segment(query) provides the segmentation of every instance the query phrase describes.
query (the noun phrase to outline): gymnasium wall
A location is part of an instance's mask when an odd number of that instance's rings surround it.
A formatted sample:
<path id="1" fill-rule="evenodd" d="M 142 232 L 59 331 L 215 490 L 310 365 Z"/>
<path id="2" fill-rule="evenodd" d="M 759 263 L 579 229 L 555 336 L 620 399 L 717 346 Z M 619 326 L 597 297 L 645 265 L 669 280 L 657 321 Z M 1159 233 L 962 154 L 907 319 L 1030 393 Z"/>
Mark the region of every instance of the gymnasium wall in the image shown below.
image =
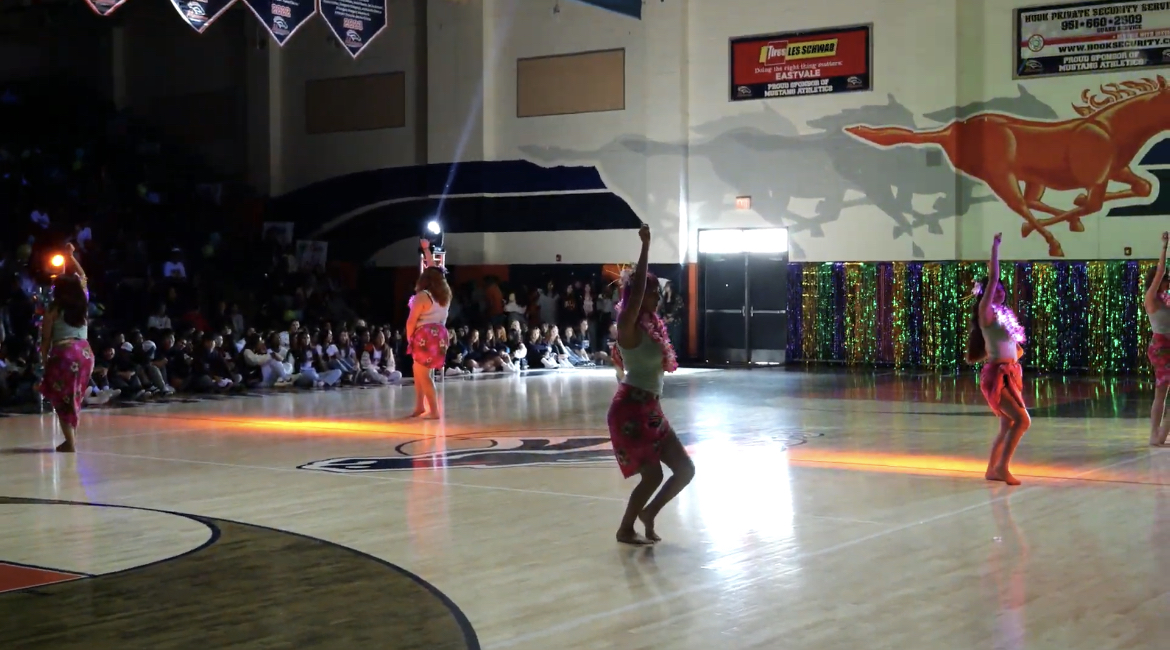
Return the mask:
<path id="1" fill-rule="evenodd" d="M 642 21 L 620 31 L 580 17 L 593 9 L 563 4 L 559 17 L 534 11 L 525 18 L 531 29 L 511 46 L 518 56 L 539 51 L 573 51 L 616 46 L 629 39 L 629 105 L 622 113 L 511 120 L 501 124 L 497 157 L 519 156 L 547 165 L 593 164 L 612 188 L 658 231 L 686 238 L 687 257 L 694 260 L 696 231 L 701 228 L 781 225 L 789 228 L 793 261 L 956 259 L 985 258 L 992 233 L 1005 232 L 1003 256 L 1018 259 L 1095 259 L 1123 257 L 1128 246 L 1135 257 L 1155 255 L 1164 222 L 1156 216 L 1120 216 L 1109 208 L 1158 200 L 1154 197 L 1114 203 L 1080 221 L 1084 232 L 1071 232 L 1067 223 L 1051 226 L 1055 247 L 1036 234 L 1022 236 L 1023 219 L 978 180 L 956 174 L 949 159 L 935 146 L 879 148 L 843 130 L 859 124 L 934 130 L 957 118 L 988 111 L 1039 121 L 1071 120 L 1085 90 L 1101 96 L 1100 86 L 1152 76 L 1150 72 L 1084 75 L 1022 81 L 1013 79 L 1013 9 L 1030 3 L 996 0 L 977 2 L 910 0 L 804 2 L 761 0 L 736 3 L 735 12 L 716 2 L 646 3 Z M 873 27 L 872 92 L 740 102 L 728 102 L 728 40 L 732 37 L 871 23 Z M 1153 150 L 1158 138 L 1143 144 L 1136 161 L 1139 168 L 1170 163 L 1169 144 Z M 1071 210 L 1080 189 L 1046 192 L 1044 201 L 1058 209 Z M 1013 153 L 1017 167 L 1046 156 L 1041 151 Z M 752 196 L 751 210 L 735 210 L 736 196 Z M 666 26 L 684 26 L 685 39 L 670 33 Z M 686 70 L 684 80 L 670 77 L 678 69 Z M 659 260 L 675 251 L 659 248 Z M 1073 157 L 1102 155 L 1088 150 Z"/>
<path id="2" fill-rule="evenodd" d="M 418 25 L 415 14 L 415 3 L 408 0 L 393 2 L 390 25 L 372 41 L 356 60 L 342 47 L 323 20 L 316 18 L 309 20 L 281 49 L 271 42 L 258 56 L 278 59 L 269 69 L 280 76 L 272 95 L 280 98 L 281 141 L 278 153 L 280 183 L 272 190 L 277 195 L 326 179 L 372 169 L 393 168 L 425 163 L 425 152 L 417 148 L 425 142 L 425 131 L 419 133 L 416 49 Z M 405 73 L 405 125 L 397 127 L 332 133 L 308 133 L 306 127 L 306 84 L 316 81 L 380 74 Z"/>
<path id="3" fill-rule="evenodd" d="M 985 112 L 1041 122 L 1075 119 L 1084 92 L 1103 98 L 1101 86 L 1152 76 L 1150 71 L 1013 80 L 1013 10 L 1026 0 L 821 0 L 740 0 L 733 11 L 713 0 L 668 0 L 642 4 L 641 20 L 585 3 L 549 0 L 393 0 L 388 27 L 354 62 L 318 18 L 312 20 L 279 49 L 239 2 L 201 35 L 194 33 L 166 3 L 132 0 L 105 22 L 122 30 L 87 63 L 111 94 L 137 110 L 171 120 L 170 126 L 222 168 L 238 172 L 274 197 L 269 218 L 296 222 L 297 236 L 327 239 L 331 257 L 389 267 L 414 264 L 414 237 L 422 220 L 438 214 L 446 226 L 453 265 L 596 264 L 631 259 L 638 251 L 634 228 L 646 221 L 656 233 L 650 259 L 659 265 L 694 261 L 699 228 L 781 226 L 789 228 L 793 262 L 982 259 L 993 232 L 1005 232 L 1003 256 L 1018 259 L 1099 259 L 1154 256 L 1170 198 L 1160 198 L 1159 165 L 1170 165 L 1170 147 L 1154 136 L 1136 145 L 1134 173 L 1154 183 L 1150 197 L 1113 199 L 1081 221 L 1051 225 L 1052 241 L 1020 231 L 1024 220 L 981 180 L 954 172 L 952 156 L 934 145 L 872 143 L 846 127 L 896 127 L 922 133 Z M 729 38 L 859 24 L 873 24 L 873 91 L 752 101 L 729 101 Z M 520 61 L 608 50 L 623 56 L 620 109 L 521 117 Z M 404 74 L 402 125 L 361 131 L 310 133 L 306 123 L 306 83 L 380 73 Z M 985 154 L 1000 160 L 997 181 L 1030 165 L 1055 163 L 1048 145 Z M 1041 200 L 1055 211 L 1070 210 L 1082 189 L 1064 182 L 1071 190 L 1048 190 Z M 550 103 L 598 80 L 578 76 L 545 89 Z M 1113 155 L 1113 151 L 1080 149 L 1063 156 L 1068 165 Z M 41 68 L 60 68 L 61 56 L 46 45 L 34 59 Z M 176 108 L 190 105 L 221 108 L 182 118 Z M 979 149 L 967 143 L 953 154 L 968 162 Z M 738 196 L 751 196 L 751 209 L 735 209 Z M 987 140 L 958 133 L 965 143 Z"/>

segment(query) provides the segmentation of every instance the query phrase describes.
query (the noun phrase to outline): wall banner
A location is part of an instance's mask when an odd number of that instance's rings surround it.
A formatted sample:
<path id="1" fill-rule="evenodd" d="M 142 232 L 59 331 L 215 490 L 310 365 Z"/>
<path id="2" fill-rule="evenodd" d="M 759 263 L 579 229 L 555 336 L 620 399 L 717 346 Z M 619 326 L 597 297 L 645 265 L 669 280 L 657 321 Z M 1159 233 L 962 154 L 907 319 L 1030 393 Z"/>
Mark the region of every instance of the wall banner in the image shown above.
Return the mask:
<path id="1" fill-rule="evenodd" d="M 1076 74 L 1117 72 L 1137 68 L 1170 67 L 1170 1 L 1105 2 L 1095 1 L 1018 9 L 1015 13 L 1015 78 L 1064 76 Z"/>
<path id="2" fill-rule="evenodd" d="M 263 25 L 278 45 L 283 46 L 286 41 L 317 12 L 316 0 L 243 0 L 246 5 Z"/>
<path id="3" fill-rule="evenodd" d="M 108 16 L 123 5 L 128 0 L 86 0 L 86 3 L 93 12 L 100 16 Z"/>
<path id="4" fill-rule="evenodd" d="M 871 60 L 871 26 L 864 25 L 813 31 L 784 33 L 736 38 L 730 41 L 730 97 L 732 101 L 863 91 L 872 89 Z"/>
<path id="5" fill-rule="evenodd" d="M 199 33 L 203 33 L 212 23 L 234 4 L 236 0 L 171 0 L 172 5 L 183 19 Z"/>
<path id="6" fill-rule="evenodd" d="M 351 55 L 355 59 L 388 24 L 388 0 L 318 0 L 318 10 L 336 37 Z"/>

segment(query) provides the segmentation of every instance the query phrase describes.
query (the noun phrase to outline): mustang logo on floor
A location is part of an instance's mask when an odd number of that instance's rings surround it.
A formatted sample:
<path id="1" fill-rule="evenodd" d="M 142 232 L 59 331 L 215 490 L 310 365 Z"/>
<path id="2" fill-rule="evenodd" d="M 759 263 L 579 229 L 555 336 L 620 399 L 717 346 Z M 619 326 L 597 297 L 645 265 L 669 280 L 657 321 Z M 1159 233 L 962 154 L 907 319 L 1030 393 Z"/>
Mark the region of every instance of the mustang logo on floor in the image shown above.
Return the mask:
<path id="1" fill-rule="evenodd" d="M 607 464 L 615 462 L 609 436 L 551 437 L 533 437 L 491 439 L 481 438 L 449 439 L 446 448 L 435 448 L 439 443 L 434 439 L 417 440 L 396 446 L 394 455 L 375 457 L 344 457 L 315 461 L 297 467 L 301 469 L 339 473 L 353 473 L 403 471 L 445 468 L 477 468 L 484 469 L 529 466 L 574 466 Z M 804 434 L 789 434 L 781 440 L 773 439 L 789 447 L 804 444 L 807 440 Z M 680 438 L 685 445 L 693 443 L 692 436 L 679 433 Z"/>
<path id="2" fill-rule="evenodd" d="M 312 462 L 298 467 L 303 469 L 342 473 L 380 472 L 449 467 L 478 468 L 491 468 L 542 465 L 563 465 L 600 464 L 615 461 L 610 441 L 607 437 L 519 438 L 464 440 L 460 442 L 482 446 L 433 450 L 420 453 L 411 453 L 411 447 L 429 447 L 435 444 L 433 438 L 399 445 L 395 450 L 400 456 L 339 458 Z"/>

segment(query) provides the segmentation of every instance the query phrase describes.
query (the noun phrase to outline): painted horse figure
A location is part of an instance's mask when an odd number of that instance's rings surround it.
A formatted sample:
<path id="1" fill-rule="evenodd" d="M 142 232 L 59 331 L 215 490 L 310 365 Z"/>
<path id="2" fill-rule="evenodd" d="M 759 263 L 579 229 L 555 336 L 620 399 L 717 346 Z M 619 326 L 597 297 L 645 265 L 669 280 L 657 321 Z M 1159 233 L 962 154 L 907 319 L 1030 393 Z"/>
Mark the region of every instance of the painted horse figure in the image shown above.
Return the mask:
<path id="1" fill-rule="evenodd" d="M 1086 90 L 1081 94 L 1084 105 L 1073 105 L 1080 118 L 1053 122 L 1034 121 L 996 113 L 983 113 L 950 123 L 937 130 L 919 132 L 897 127 L 847 126 L 845 131 L 864 141 L 884 147 L 903 145 L 933 145 L 941 147 L 957 170 L 985 183 L 1003 202 L 1027 221 L 1022 228 L 1022 237 L 1037 231 L 1049 245 L 1049 256 L 1064 257 L 1063 249 L 1047 227 L 1067 221 L 1071 232 L 1084 232 L 1083 217 L 1099 213 L 1107 202 L 1151 196 L 1153 185 L 1130 168 L 1139 152 L 1153 138 L 1170 128 L 1170 89 L 1164 77 L 1101 85 L 1101 96 Z M 1048 188 L 1059 191 L 1083 190 L 1069 210 L 1058 208 L 1041 201 Z M 1129 186 L 1127 190 L 1108 192 L 1110 181 Z M 1033 212 L 1049 214 L 1052 218 L 1038 219 Z"/>

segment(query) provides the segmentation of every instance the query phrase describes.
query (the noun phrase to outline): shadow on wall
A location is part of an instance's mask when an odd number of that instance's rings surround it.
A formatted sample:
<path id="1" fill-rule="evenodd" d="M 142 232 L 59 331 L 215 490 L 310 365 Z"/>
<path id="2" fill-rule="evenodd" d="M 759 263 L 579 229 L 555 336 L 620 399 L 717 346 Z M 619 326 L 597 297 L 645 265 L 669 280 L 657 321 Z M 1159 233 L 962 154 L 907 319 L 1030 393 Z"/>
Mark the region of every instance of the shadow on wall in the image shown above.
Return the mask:
<path id="1" fill-rule="evenodd" d="M 416 236 L 421 221 L 441 211 L 448 233 L 634 229 L 641 223 L 677 223 L 680 208 L 677 193 L 647 186 L 647 161 L 652 157 L 669 156 L 690 161 L 689 195 L 718 205 L 692 202 L 688 207 L 704 227 L 718 226 L 734 195 L 752 195 L 753 211 L 734 213 L 732 226 L 744 228 L 753 213 L 764 225 L 788 228 L 793 260 L 806 258 L 802 243 L 825 236 L 825 225 L 839 220 L 845 209 L 866 205 L 889 218 L 891 241 L 905 241 L 909 258 L 924 258 L 915 233 L 943 234 L 945 221 L 967 213 L 975 203 L 1003 203 L 1028 220 L 1021 235 L 1037 232 L 1047 240 L 1053 257 L 1064 253 L 1047 227 L 1065 222 L 1073 233 L 1084 229 L 1080 219 L 1108 209 L 1108 216 L 1152 216 L 1170 204 L 1170 196 L 1150 198 L 1155 180 L 1170 180 L 1170 170 L 1131 168 L 1170 163 L 1170 144 L 1154 140 L 1170 122 L 1170 91 L 1161 77 L 1103 85 L 1101 95 L 1087 94 L 1080 119 L 1062 120 L 1054 109 L 1019 85 L 1017 94 L 925 113 L 932 126 L 919 126 L 914 113 L 889 94 L 884 102 L 839 111 L 807 122 L 820 133 L 800 135 L 795 124 L 765 104 L 762 109 L 694 126 L 695 139 L 686 144 L 656 141 L 640 135 L 621 135 L 600 148 L 578 150 L 540 145 L 519 148 L 532 161 L 477 162 L 368 171 L 326 180 L 272 201 L 273 219 L 297 223 L 297 237 L 329 240 L 331 255 L 361 264 L 390 244 Z M 1006 148 L 993 156 L 980 156 L 983 146 L 957 147 L 962 138 L 984 141 L 989 127 Z M 1018 167 L 1025 158 L 1052 169 L 1023 187 Z M 1046 190 L 1085 192 L 1064 209 L 1041 200 Z M 1103 145 L 1077 144 L 1097 121 L 1111 128 Z M 1093 164 L 1087 175 L 1068 166 L 1073 158 Z M 1050 132 L 1049 141 L 1028 139 L 1040 131 Z M 1118 130 L 1119 125 L 1140 126 L 1132 135 Z M 1109 193 L 1110 182 L 1130 188 Z"/>
<path id="2" fill-rule="evenodd" d="M 523 154 L 534 161 L 489 161 L 370 170 L 321 181 L 272 200 L 270 220 L 295 222 L 297 237 L 329 240 L 332 257 L 362 264 L 385 246 L 416 236 L 420 223 L 441 210 L 446 230 L 451 233 L 631 229 L 643 222 L 668 223 L 678 220 L 678 200 L 646 188 L 646 161 L 650 156 L 683 156 L 687 146 L 626 134 L 595 150 L 534 146 L 520 147 Z M 923 257 L 912 236 L 920 227 L 941 234 L 943 221 L 965 213 L 973 203 L 996 200 L 993 195 L 975 196 L 977 182 L 956 174 L 946 161 L 910 148 L 879 149 L 844 132 L 845 127 L 858 124 L 887 124 L 916 129 L 914 114 L 890 95 L 885 103 L 850 109 L 808 122 L 823 133 L 799 135 L 795 125 L 769 106 L 747 114 L 725 117 L 694 127 L 700 140 L 688 146 L 690 158 L 707 161 L 712 173 L 691 173 L 691 196 L 710 197 L 753 196 L 753 209 L 765 224 L 789 228 L 794 259 L 803 257 L 799 236 L 824 237 L 823 225 L 838 220 L 844 208 L 874 205 L 892 220 L 891 238 L 909 237 L 913 257 Z M 1057 112 L 1020 87 L 1017 97 L 998 98 L 925 114 L 926 118 L 939 123 L 987 111 L 1054 120 Z M 814 214 L 799 214 L 789 206 L 794 198 L 817 202 Z M 915 195 L 933 202 L 929 210 L 914 207 Z"/>
<path id="3" fill-rule="evenodd" d="M 642 210 L 650 223 L 678 219 L 668 202 L 650 200 L 642 207 L 638 199 L 652 195 L 642 184 L 647 156 L 674 156 L 707 161 L 711 174 L 691 168 L 691 197 L 753 196 L 753 209 L 767 225 L 788 228 L 794 260 L 804 257 L 799 236 L 825 237 L 823 225 L 838 220 L 844 208 L 873 205 L 892 220 L 892 239 L 909 236 L 913 257 L 922 258 L 924 253 L 913 241 L 914 232 L 922 227 L 935 234 L 943 233 L 941 221 L 966 213 L 972 204 L 997 200 L 991 195 L 976 196 L 977 182 L 957 174 L 944 158 L 907 148 L 880 149 L 850 136 L 844 128 L 858 124 L 886 124 L 916 129 L 915 115 L 889 94 L 886 103 L 850 109 L 809 121 L 807 125 L 823 132 L 801 136 L 792 122 L 765 104 L 761 111 L 717 119 L 692 128 L 699 140 L 688 145 L 651 140 L 639 135 L 622 135 L 597 150 L 579 150 L 534 146 L 520 147 L 523 154 L 542 163 L 593 162 L 610 188 Z M 1016 97 L 1002 97 L 925 114 L 926 119 L 941 123 L 983 112 L 1000 112 L 1039 119 L 1057 119 L 1057 113 L 1020 85 Z M 793 199 L 817 201 L 815 214 L 799 214 L 790 207 Z M 727 210 L 728 204 L 713 206 L 692 202 L 691 210 Z M 917 209 L 912 201 L 917 194 L 933 202 L 928 209 Z M 735 225 L 744 226 L 741 218 Z"/>

